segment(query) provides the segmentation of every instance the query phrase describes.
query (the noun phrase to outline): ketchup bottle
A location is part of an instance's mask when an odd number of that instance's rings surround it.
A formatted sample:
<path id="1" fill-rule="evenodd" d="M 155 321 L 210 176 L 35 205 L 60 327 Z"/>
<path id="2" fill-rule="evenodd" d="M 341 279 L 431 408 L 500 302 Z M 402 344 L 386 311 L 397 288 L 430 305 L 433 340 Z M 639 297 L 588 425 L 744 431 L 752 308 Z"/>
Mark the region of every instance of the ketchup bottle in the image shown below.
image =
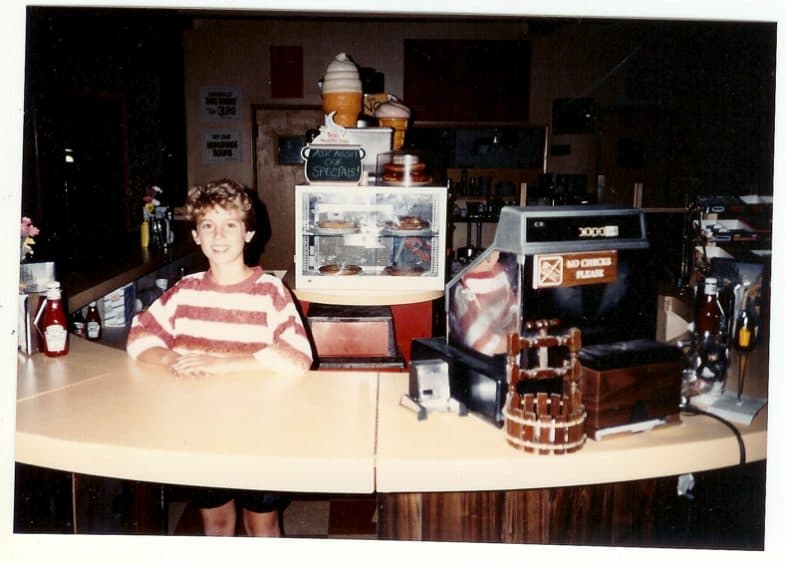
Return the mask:
<path id="1" fill-rule="evenodd" d="M 101 339 L 102 331 L 102 325 L 100 315 L 98 311 L 96 301 L 89 302 L 86 318 L 85 328 L 86 338 L 91 341 L 98 341 Z"/>
<path id="2" fill-rule="evenodd" d="M 710 277 L 705 279 L 703 293 L 699 295 L 696 311 L 695 324 L 696 333 L 700 335 L 706 333 L 719 334 L 723 313 L 719 298 L 716 278 Z"/>
<path id="3" fill-rule="evenodd" d="M 61 291 L 59 282 L 50 282 L 47 287 L 45 310 L 43 316 L 44 352 L 47 357 L 54 357 L 66 355 L 69 349 L 68 332 L 67 322 L 61 298 Z"/>
<path id="4" fill-rule="evenodd" d="M 72 316 L 71 322 L 72 324 L 72 333 L 79 337 L 86 337 L 85 326 L 85 320 L 80 307 Z"/>

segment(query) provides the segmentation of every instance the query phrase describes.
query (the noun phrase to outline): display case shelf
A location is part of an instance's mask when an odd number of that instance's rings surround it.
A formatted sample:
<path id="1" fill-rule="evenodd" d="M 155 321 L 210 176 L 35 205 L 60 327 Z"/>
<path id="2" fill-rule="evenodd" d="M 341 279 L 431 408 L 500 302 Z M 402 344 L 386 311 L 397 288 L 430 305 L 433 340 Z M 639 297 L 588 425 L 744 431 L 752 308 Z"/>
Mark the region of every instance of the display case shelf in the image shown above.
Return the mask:
<path id="1" fill-rule="evenodd" d="M 447 187 L 365 187 L 311 184 L 296 186 L 295 263 L 295 289 L 406 291 L 443 290 L 445 279 L 445 247 L 447 200 Z"/>

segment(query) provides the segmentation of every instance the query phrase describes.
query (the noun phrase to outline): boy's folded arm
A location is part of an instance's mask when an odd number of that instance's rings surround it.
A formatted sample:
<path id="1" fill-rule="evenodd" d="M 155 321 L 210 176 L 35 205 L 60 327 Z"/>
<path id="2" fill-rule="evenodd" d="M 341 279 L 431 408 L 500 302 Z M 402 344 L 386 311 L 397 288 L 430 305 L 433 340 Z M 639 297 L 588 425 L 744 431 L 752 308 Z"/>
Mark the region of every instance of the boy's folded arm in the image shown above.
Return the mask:
<path id="1" fill-rule="evenodd" d="M 278 345 L 270 345 L 257 352 L 252 357 L 257 364 L 257 370 L 260 364 L 264 371 L 275 372 L 291 372 L 300 373 L 309 370 L 311 366 L 311 359 L 301 354 L 296 353 L 285 347 Z"/>
<path id="2" fill-rule="evenodd" d="M 158 346 L 149 348 L 138 354 L 137 361 L 169 367 L 179 373 L 193 372 L 207 373 L 254 372 L 289 373 L 301 373 L 307 371 L 311 365 L 311 359 L 304 355 L 294 353 L 285 347 L 271 345 L 252 355 L 247 355 L 227 357 L 217 357 L 197 354 L 187 355 L 182 355 L 170 349 Z"/>
<path id="3" fill-rule="evenodd" d="M 176 374 L 215 374 L 238 373 L 270 373 L 301 374 L 310 368 L 310 359 L 301 358 L 297 355 L 290 355 L 286 349 L 271 345 L 254 354 L 220 357 L 198 354 L 189 354 L 181 356 L 170 366 Z"/>

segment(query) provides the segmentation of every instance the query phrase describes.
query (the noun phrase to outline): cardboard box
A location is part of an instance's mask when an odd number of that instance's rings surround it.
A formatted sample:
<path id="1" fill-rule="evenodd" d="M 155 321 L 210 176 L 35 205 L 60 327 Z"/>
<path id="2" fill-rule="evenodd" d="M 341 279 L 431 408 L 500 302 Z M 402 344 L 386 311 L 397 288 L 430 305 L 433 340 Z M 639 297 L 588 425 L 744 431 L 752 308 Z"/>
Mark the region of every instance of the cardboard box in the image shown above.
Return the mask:
<path id="1" fill-rule="evenodd" d="M 660 342 L 673 342 L 678 339 L 689 337 L 689 324 L 694 320 L 694 305 L 692 299 L 692 294 L 680 298 L 674 296 L 658 295 L 657 312 L 656 340 Z"/>
<path id="2" fill-rule="evenodd" d="M 124 327 L 130 325 L 135 313 L 135 287 L 134 283 L 130 283 L 104 296 L 99 303 L 99 313 L 101 314 L 103 323 L 105 327 Z"/>

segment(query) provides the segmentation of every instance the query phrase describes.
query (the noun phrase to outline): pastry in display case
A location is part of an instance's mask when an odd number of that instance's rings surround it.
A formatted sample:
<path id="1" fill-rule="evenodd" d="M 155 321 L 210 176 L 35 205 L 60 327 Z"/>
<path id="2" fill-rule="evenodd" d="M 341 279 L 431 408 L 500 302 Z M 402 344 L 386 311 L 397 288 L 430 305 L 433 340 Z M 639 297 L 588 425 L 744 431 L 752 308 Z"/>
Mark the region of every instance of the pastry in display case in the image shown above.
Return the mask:
<path id="1" fill-rule="evenodd" d="M 447 188 L 438 186 L 398 187 L 366 187 L 312 184 L 296 186 L 295 265 L 295 284 L 297 289 L 343 289 L 408 291 L 413 290 L 443 290 L 445 279 L 445 249 Z"/>
<path id="2" fill-rule="evenodd" d="M 424 186 L 433 184 L 434 176 L 427 162 L 426 156 L 422 152 L 399 150 L 377 154 L 377 167 L 376 174 L 377 184 L 396 186 Z"/>

